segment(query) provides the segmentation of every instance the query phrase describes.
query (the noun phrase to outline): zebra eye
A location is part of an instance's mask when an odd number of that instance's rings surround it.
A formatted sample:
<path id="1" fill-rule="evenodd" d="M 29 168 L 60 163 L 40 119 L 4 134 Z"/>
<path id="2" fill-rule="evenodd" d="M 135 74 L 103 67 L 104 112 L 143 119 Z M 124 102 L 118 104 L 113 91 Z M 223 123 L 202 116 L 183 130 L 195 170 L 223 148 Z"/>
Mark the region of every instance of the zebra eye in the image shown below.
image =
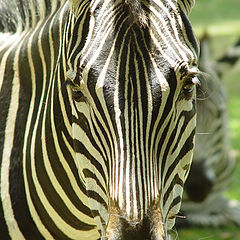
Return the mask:
<path id="1" fill-rule="evenodd" d="M 81 102 L 85 101 L 85 97 L 81 90 L 80 91 L 80 87 L 72 81 L 68 79 L 68 80 L 65 81 L 65 85 L 70 86 L 71 91 L 72 99 L 77 102 Z"/>
<path id="2" fill-rule="evenodd" d="M 81 91 L 72 89 L 72 99 L 77 102 L 81 102 L 85 100 L 85 98 L 82 92 Z"/>
<path id="3" fill-rule="evenodd" d="M 193 92 L 195 84 L 192 82 L 188 82 L 190 83 L 186 83 L 183 88 L 183 90 L 185 93 L 189 93 Z"/>
<path id="4" fill-rule="evenodd" d="M 182 89 L 182 93 L 184 94 L 185 99 L 189 100 L 189 98 L 190 100 L 192 96 L 194 91 L 195 86 L 195 82 L 194 84 L 193 79 L 188 79 L 185 83 Z"/>

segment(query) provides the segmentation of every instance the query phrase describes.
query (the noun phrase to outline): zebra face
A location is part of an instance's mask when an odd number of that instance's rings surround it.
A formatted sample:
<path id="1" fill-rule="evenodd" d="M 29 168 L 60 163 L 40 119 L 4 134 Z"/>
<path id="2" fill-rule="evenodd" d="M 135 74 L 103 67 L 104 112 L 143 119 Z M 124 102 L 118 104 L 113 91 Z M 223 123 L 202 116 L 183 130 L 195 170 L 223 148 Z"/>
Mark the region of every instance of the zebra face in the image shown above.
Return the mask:
<path id="1" fill-rule="evenodd" d="M 136 7 L 133 3 L 118 1 L 114 5 L 110 0 L 101 4 L 95 3 L 90 5 L 83 18 L 89 18 L 88 30 L 78 26 L 79 36 L 84 36 L 85 46 L 74 55 L 80 56 L 67 73 L 68 77 L 71 81 L 74 148 L 80 176 L 87 191 L 90 207 L 102 237 L 109 239 L 165 239 L 166 233 L 173 226 L 176 215 L 180 207 L 183 185 L 188 173 L 193 151 L 196 121 L 195 116 L 195 90 L 197 70 L 197 44 L 186 15 L 186 5 L 181 1 L 161 1 L 143 2 Z M 138 15 L 134 13 L 133 9 L 137 9 Z M 81 43 L 82 39 L 75 41 Z"/>

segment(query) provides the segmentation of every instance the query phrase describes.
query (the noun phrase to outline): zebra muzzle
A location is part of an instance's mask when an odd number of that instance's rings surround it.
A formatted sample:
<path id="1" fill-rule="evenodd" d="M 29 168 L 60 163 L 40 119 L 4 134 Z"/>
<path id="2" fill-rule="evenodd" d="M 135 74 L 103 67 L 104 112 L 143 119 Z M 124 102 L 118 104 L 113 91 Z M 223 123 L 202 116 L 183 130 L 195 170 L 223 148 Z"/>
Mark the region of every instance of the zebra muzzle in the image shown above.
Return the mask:
<path id="1" fill-rule="evenodd" d="M 106 239 L 109 240 L 166 240 L 167 238 L 166 233 L 163 226 L 161 214 L 159 208 L 149 210 L 147 214 L 141 219 L 133 220 L 128 217 L 121 211 L 117 208 L 111 208 L 109 219 L 107 226 L 106 233 Z"/>

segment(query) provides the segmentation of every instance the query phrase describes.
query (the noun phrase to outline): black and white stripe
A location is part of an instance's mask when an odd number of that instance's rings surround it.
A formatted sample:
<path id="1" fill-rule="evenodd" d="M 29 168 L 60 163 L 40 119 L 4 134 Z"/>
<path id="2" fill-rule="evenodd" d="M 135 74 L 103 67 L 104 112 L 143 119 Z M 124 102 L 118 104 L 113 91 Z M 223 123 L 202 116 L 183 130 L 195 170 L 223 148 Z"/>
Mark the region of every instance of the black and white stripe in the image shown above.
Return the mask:
<path id="1" fill-rule="evenodd" d="M 1 77 L 0 86 L 1 95 L 0 102 L 2 113 L 0 122 L 1 156 L 1 199 L 0 226 L 6 239 L 98 239 L 124 239 L 128 236 L 139 236 L 135 228 L 128 231 L 122 228 L 122 221 L 126 221 L 129 226 L 140 225 L 141 239 L 165 239 L 167 232 L 173 225 L 180 206 L 183 187 L 190 166 L 194 142 L 196 120 L 195 115 L 195 91 L 197 68 L 198 47 L 187 17 L 194 1 L 177 1 L 173 0 L 157 1 L 85 0 L 79 1 L 29 1 L 17 0 L 6 14 L 1 12 L 0 26 L 3 32 L 0 36 Z M 3 23 L 7 16 L 15 16 L 11 23 L 11 34 Z M 4 2 L 2 9 L 6 9 L 8 5 Z"/>

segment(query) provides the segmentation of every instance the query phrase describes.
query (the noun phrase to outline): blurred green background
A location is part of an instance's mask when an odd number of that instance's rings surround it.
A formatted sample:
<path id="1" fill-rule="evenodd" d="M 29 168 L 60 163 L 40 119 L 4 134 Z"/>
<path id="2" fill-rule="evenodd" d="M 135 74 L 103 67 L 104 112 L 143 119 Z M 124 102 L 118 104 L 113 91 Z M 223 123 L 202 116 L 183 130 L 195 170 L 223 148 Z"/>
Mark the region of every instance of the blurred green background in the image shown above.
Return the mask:
<path id="1" fill-rule="evenodd" d="M 222 56 L 226 52 L 228 47 L 232 46 L 240 37 L 240 0 L 195 0 L 196 2 L 195 6 L 190 16 L 190 19 L 196 34 L 200 38 L 206 30 L 211 37 L 211 47 L 213 51 L 213 58 L 216 59 Z M 232 145 L 237 161 L 233 179 L 226 193 L 227 196 L 240 200 L 240 59 L 235 66 L 227 71 L 224 75 L 223 80 L 227 90 L 229 111 L 229 117 Z M 173 234 L 173 239 L 188 240 L 240 240 L 240 227 L 232 226 L 227 227 L 215 228 L 195 228 L 180 230 Z"/>

